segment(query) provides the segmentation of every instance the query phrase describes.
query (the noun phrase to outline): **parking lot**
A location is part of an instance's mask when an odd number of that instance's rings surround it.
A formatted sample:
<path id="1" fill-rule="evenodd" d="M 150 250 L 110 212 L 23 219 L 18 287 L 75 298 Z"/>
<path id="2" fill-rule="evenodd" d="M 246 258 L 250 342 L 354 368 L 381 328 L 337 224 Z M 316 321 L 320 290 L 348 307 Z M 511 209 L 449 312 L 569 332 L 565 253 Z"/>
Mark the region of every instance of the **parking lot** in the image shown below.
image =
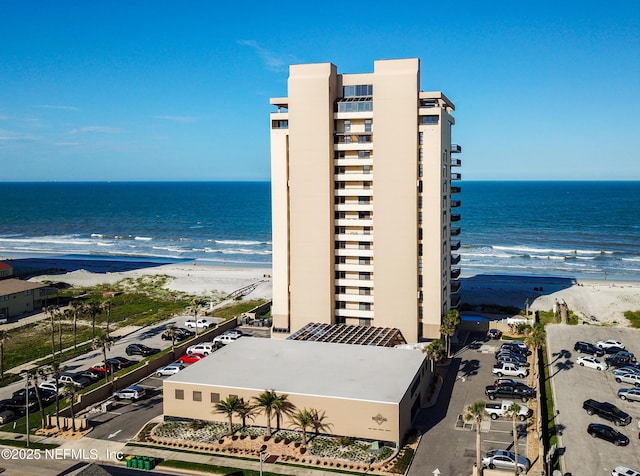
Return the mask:
<path id="1" fill-rule="evenodd" d="M 576 359 L 581 355 L 573 350 L 575 342 L 579 340 L 590 342 L 606 339 L 614 339 L 622 341 L 628 350 L 639 356 L 640 350 L 640 335 L 633 329 L 583 325 L 577 326 L 554 325 L 546 327 L 548 344 L 547 349 L 550 365 L 549 372 L 555 408 L 558 412 L 556 419 L 556 426 L 561 433 L 559 440 L 562 467 L 564 476 L 597 475 L 610 475 L 613 468 L 620 465 L 636 469 L 640 468 L 640 442 L 638 438 L 638 423 L 640 419 L 640 403 L 620 400 L 617 396 L 617 389 L 633 385 L 617 383 L 610 370 L 602 371 L 576 365 Z M 630 425 L 616 428 L 630 439 L 629 446 L 619 447 L 601 439 L 593 438 L 586 431 L 589 423 L 601 423 L 614 427 L 613 423 L 607 421 L 595 415 L 589 416 L 582 407 L 583 401 L 590 398 L 602 402 L 606 400 L 631 415 L 633 419 Z"/>
<path id="2" fill-rule="evenodd" d="M 483 341 L 483 336 L 470 336 L 462 349 L 457 352 L 449 365 L 437 367 L 437 371 L 443 378 L 443 384 L 437 401 L 433 406 L 422 410 L 418 418 L 417 425 L 423 436 L 416 452 L 415 458 L 409 472 L 410 476 L 438 474 L 447 475 L 470 475 L 476 459 L 476 430 L 472 423 L 464 421 L 463 417 L 466 407 L 479 400 L 489 401 L 484 392 L 486 386 L 492 384 L 496 378 L 491 371 L 495 362 L 494 353 L 501 341 Z M 509 418 L 492 420 L 487 416 L 481 425 L 482 451 L 494 449 L 513 449 L 512 422 Z M 526 431 L 533 422 L 533 417 L 524 422 L 518 422 L 519 443 L 518 453 L 527 457 L 533 462 L 538 456 L 528 454 Z M 518 405 L 531 405 L 518 401 Z"/>

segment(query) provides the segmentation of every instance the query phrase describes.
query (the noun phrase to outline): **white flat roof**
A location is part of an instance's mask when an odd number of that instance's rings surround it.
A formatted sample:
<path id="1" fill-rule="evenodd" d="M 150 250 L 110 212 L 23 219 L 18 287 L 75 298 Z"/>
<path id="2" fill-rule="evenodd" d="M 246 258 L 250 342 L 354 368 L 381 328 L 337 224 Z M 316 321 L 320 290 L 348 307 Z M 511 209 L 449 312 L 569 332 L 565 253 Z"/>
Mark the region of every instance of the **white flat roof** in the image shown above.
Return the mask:
<path id="1" fill-rule="evenodd" d="M 173 383 L 193 384 L 251 390 L 259 392 L 273 388 L 277 393 L 295 394 L 391 403 L 399 403 L 423 364 L 425 356 L 421 351 L 395 348 L 260 338 L 242 337 L 167 379 Z"/>

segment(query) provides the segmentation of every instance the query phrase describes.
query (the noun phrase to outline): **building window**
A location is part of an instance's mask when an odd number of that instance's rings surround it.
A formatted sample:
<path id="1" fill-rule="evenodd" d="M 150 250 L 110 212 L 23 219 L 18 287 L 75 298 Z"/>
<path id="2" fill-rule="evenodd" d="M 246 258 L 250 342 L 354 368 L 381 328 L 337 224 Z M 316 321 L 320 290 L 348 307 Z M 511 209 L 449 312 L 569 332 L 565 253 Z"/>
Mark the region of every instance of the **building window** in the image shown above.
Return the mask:
<path id="1" fill-rule="evenodd" d="M 361 205 L 370 203 L 370 197 L 366 196 L 359 196 L 358 199 L 358 203 Z"/>
<path id="2" fill-rule="evenodd" d="M 359 242 L 359 249 L 362 250 L 367 250 L 371 249 L 370 247 L 370 243 L 368 242 Z"/>
<path id="3" fill-rule="evenodd" d="M 418 177 L 423 177 L 423 164 L 418 164 Z"/>
<path id="4" fill-rule="evenodd" d="M 213 393 L 213 391 L 210 395 L 210 399 L 211 403 L 218 403 L 220 400 L 220 394 L 218 393 Z"/>
<path id="5" fill-rule="evenodd" d="M 420 123 L 424 125 L 437 125 L 439 121 L 439 117 L 436 115 L 428 115 L 424 116 L 420 116 Z"/>
<path id="6" fill-rule="evenodd" d="M 366 84 L 364 85 L 357 85 L 343 86 L 343 98 L 360 97 L 369 97 L 373 95 L 373 84 Z"/>
<path id="7" fill-rule="evenodd" d="M 346 287 L 344 286 L 336 286 L 335 289 L 335 293 L 338 294 L 345 294 L 346 292 Z"/>
<path id="8" fill-rule="evenodd" d="M 200 391 L 193 391 L 192 397 L 194 402 L 201 402 L 202 400 L 202 392 Z"/>
<path id="9" fill-rule="evenodd" d="M 367 311 L 371 310 L 371 304 L 369 303 L 359 303 L 359 310 L 363 310 Z"/>
<path id="10" fill-rule="evenodd" d="M 358 138 L 358 143 L 370 143 L 371 141 L 371 136 L 367 135 L 359 135 Z"/>
<path id="11" fill-rule="evenodd" d="M 364 227 L 363 228 L 363 234 L 367 235 L 371 234 L 371 228 L 370 226 L 366 226 Z"/>
<path id="12" fill-rule="evenodd" d="M 371 151 L 367 150 L 359 150 L 358 153 L 359 158 L 369 158 L 371 153 Z"/>
<path id="13" fill-rule="evenodd" d="M 370 280 L 371 274 L 372 273 L 366 272 L 359 272 L 359 280 Z"/>
<path id="14" fill-rule="evenodd" d="M 419 132 L 419 145 L 422 145 L 423 143 L 424 138 L 424 134 L 423 132 Z"/>
<path id="15" fill-rule="evenodd" d="M 346 302 L 344 301 L 337 301 L 336 304 L 336 309 L 345 309 L 346 307 Z"/>
<path id="16" fill-rule="evenodd" d="M 272 128 L 275 129 L 288 129 L 288 120 L 273 120 L 272 123 Z"/>
<path id="17" fill-rule="evenodd" d="M 370 174 L 371 172 L 371 166 L 369 165 L 364 165 L 363 168 L 363 174 Z"/>
<path id="18" fill-rule="evenodd" d="M 367 211 L 359 211 L 358 213 L 359 219 L 370 219 L 371 217 L 371 212 Z"/>
<path id="19" fill-rule="evenodd" d="M 359 290 L 359 295 L 371 295 L 371 289 L 369 288 L 360 287 Z"/>
<path id="20" fill-rule="evenodd" d="M 372 120 L 370 119 L 366 119 L 365 122 L 365 132 L 371 132 L 372 130 Z"/>
<path id="21" fill-rule="evenodd" d="M 345 279 L 346 277 L 346 272 L 344 271 L 336 271 L 335 274 L 335 279 Z"/>
<path id="22" fill-rule="evenodd" d="M 338 103 L 338 112 L 369 112 L 373 111 L 373 102 L 371 101 L 341 102 Z"/>
<path id="23" fill-rule="evenodd" d="M 344 132 L 350 132 L 351 130 L 351 121 L 349 120 L 345 120 L 344 123 Z"/>
<path id="24" fill-rule="evenodd" d="M 359 260 L 359 264 L 362 265 L 370 265 L 371 263 L 371 258 L 365 257 L 360 257 Z"/>
<path id="25" fill-rule="evenodd" d="M 346 257 L 344 256 L 336 256 L 335 259 L 335 264 L 345 264 L 346 262 Z"/>
<path id="26" fill-rule="evenodd" d="M 175 389 L 175 391 L 174 396 L 176 400 L 184 400 L 184 390 L 180 389 Z"/>
<path id="27" fill-rule="evenodd" d="M 359 321 L 359 326 L 368 327 L 372 324 L 371 323 L 369 319 L 364 318 L 360 318 Z"/>

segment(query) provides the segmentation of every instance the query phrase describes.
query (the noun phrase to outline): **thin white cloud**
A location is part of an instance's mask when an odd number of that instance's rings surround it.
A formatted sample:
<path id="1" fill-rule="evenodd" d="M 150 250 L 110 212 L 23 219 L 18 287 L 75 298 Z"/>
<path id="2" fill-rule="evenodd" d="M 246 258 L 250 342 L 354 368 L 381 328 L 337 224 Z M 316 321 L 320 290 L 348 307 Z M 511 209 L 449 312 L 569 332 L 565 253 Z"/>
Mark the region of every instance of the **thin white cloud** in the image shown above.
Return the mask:
<path id="1" fill-rule="evenodd" d="M 36 137 L 27 134 L 19 133 L 10 130 L 4 129 L 0 129 L 0 141 L 4 142 L 15 141 L 31 141 L 36 140 Z"/>
<path id="2" fill-rule="evenodd" d="M 237 44 L 252 48 L 262 60 L 268 70 L 276 72 L 286 72 L 289 64 L 295 62 L 293 56 L 289 55 L 280 55 L 262 47 L 254 40 L 238 40 Z"/>
<path id="3" fill-rule="evenodd" d="M 124 132 L 124 129 L 107 126 L 86 126 L 80 128 L 74 129 L 70 131 L 70 134 L 91 133 L 104 133 L 111 134 L 120 133 Z"/>
<path id="4" fill-rule="evenodd" d="M 80 111 L 81 109 L 77 107 L 73 106 L 63 105 L 53 105 L 46 104 L 42 105 L 38 105 L 34 107 L 45 109 L 63 110 L 68 111 Z"/>
<path id="5" fill-rule="evenodd" d="M 162 115 L 160 116 L 154 116 L 154 118 L 173 122 L 184 123 L 193 123 L 197 121 L 197 118 L 192 116 L 176 116 L 166 115 Z"/>

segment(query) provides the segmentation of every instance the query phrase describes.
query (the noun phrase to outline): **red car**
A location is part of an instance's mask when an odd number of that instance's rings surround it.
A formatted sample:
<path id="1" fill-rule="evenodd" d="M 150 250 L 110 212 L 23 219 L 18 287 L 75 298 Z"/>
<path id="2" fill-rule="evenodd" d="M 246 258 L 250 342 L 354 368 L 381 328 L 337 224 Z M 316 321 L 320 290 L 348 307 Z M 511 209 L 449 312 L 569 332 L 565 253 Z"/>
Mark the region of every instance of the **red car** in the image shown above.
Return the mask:
<path id="1" fill-rule="evenodd" d="M 191 354 L 186 354 L 180 358 L 178 360 L 179 363 L 185 364 L 190 364 L 195 363 L 206 357 L 204 355 L 196 353 L 189 353 Z"/>
<path id="2" fill-rule="evenodd" d="M 115 370 L 111 365 L 105 365 L 104 363 L 100 363 L 93 366 L 88 370 L 94 372 L 95 372 L 100 374 L 111 373 L 115 372 L 116 368 Z"/>

